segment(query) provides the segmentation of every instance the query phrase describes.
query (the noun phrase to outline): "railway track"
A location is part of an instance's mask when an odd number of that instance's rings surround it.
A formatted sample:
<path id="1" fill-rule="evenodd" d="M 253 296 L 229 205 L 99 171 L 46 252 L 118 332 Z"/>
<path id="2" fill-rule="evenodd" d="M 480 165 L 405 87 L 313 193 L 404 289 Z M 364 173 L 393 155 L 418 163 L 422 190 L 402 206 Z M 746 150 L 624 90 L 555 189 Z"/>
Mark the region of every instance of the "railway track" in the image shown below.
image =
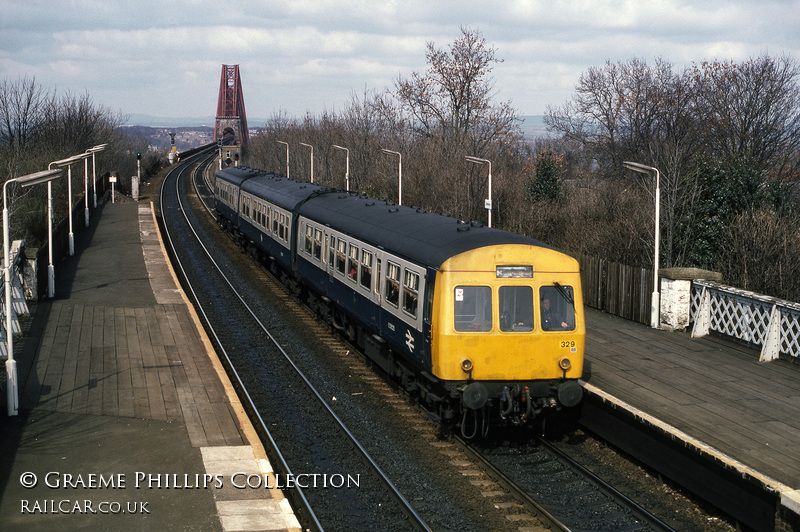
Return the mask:
<path id="1" fill-rule="evenodd" d="M 289 470 L 291 462 L 300 455 L 302 464 L 308 454 L 321 453 L 319 460 L 329 464 L 328 452 L 315 449 L 313 434 L 285 430 L 287 425 L 309 423 L 316 427 L 312 432 L 323 434 L 351 431 L 346 426 L 355 426 L 365 444 L 350 444 L 350 448 L 377 449 L 378 460 L 361 459 L 366 462 L 382 461 L 383 469 L 392 470 L 389 475 L 400 487 L 396 488 L 391 480 L 382 481 L 397 490 L 396 494 L 385 498 L 408 508 L 397 512 L 400 529 L 518 530 L 525 529 L 576 530 L 672 530 L 642 509 L 630 509 L 630 501 L 625 501 L 609 487 L 598 488 L 598 480 L 585 480 L 587 472 L 563 458 L 543 458 L 541 448 L 523 461 L 531 466 L 521 478 L 515 478 L 515 468 L 503 464 L 504 458 L 495 453 L 488 460 L 484 453 L 458 443 L 439 439 L 438 425 L 424 418 L 420 409 L 411 406 L 403 392 L 394 389 L 374 373 L 362 359 L 354 355 L 351 348 L 305 307 L 298 304 L 278 281 L 261 268 L 257 279 L 247 279 L 243 286 L 263 285 L 266 291 L 260 294 L 249 294 L 254 315 L 276 313 L 289 316 L 328 353 L 326 359 L 309 362 L 316 377 L 345 370 L 338 379 L 355 380 L 359 383 L 347 392 L 326 390 L 319 380 L 305 379 L 305 390 L 318 389 L 332 416 L 350 417 L 343 426 L 327 428 L 295 417 L 290 407 L 280 408 L 270 416 L 262 415 L 261 410 L 274 411 L 276 398 L 283 399 L 279 382 L 286 377 L 264 376 L 262 370 L 245 370 L 247 378 L 236 377 L 253 409 L 252 417 L 261 423 L 263 436 L 267 443 L 276 442 L 276 447 L 294 446 L 297 440 L 308 441 L 309 450 L 289 450 L 290 457 L 277 459 Z M 326 500 L 295 493 L 295 507 L 301 507 L 299 514 L 310 517 L 314 527 L 334 529 L 362 528 L 365 524 L 363 514 L 380 507 L 375 529 L 387 530 L 389 513 L 382 503 L 365 503 L 365 510 L 352 512 L 351 502 Z M 293 345 L 292 332 L 286 331 L 287 336 L 276 338 L 260 324 L 262 336 L 269 338 L 276 351 L 269 355 L 261 346 L 234 347 L 231 351 L 245 351 L 245 356 L 225 354 L 237 368 L 254 362 L 254 350 L 259 352 L 258 359 L 264 361 L 277 357 L 290 358 L 284 347 Z M 216 256 L 217 269 L 227 272 L 233 279 L 225 282 L 232 288 L 253 273 L 240 272 L 235 263 L 242 253 L 226 238 L 228 250 Z M 352 412 L 364 413 L 364 408 L 357 399 L 368 395 L 377 396 L 384 409 L 365 424 L 372 427 L 364 431 L 362 420 L 352 418 Z M 533 499 L 544 497 L 537 489 L 548 483 L 563 494 L 567 485 L 569 490 L 566 504 L 550 501 L 538 506 Z M 195 209 L 211 209 L 210 194 L 199 185 L 192 199 Z M 431 484 L 442 483 L 442 495 L 434 496 L 419 490 L 418 482 L 427 475 Z M 182 215 L 186 224 L 201 228 L 208 220 L 186 208 Z M 382 429 L 374 426 L 390 418 L 400 419 L 405 427 Z M 165 200 L 162 210 L 165 222 L 172 209 L 179 210 Z M 452 509 L 444 510 L 435 505 L 450 496 Z M 193 266 L 204 275 L 204 286 L 210 275 L 207 266 Z M 265 311 L 262 300 L 268 300 L 280 310 Z M 399 448 L 405 444 L 410 457 L 397 458 Z M 212 255 L 211 251 L 188 250 L 190 256 Z M 194 295 L 195 299 L 227 297 L 214 291 L 210 296 Z M 254 399 L 246 390 L 254 386 L 259 389 Z M 455 515 L 471 513 L 462 510 L 470 507 L 475 518 Z M 519 464 L 520 454 L 515 452 L 509 459 Z M 220 336 L 216 341 L 221 345 L 229 341 Z M 266 383 L 272 391 L 264 394 L 262 388 Z M 250 324 L 245 330 L 254 331 L 259 327 Z M 217 323 L 217 318 L 209 315 L 207 321 Z M 234 320 L 241 327 L 237 310 Z M 357 516 L 354 521 L 347 521 L 354 512 Z M 440 466 L 450 471 L 445 473 L 436 469 Z M 568 469 L 572 478 L 564 481 Z M 392 438 L 380 439 L 392 432 Z M 221 234 L 214 226 L 210 231 Z M 407 443 L 414 439 L 416 447 Z M 317 511 L 326 517 L 317 518 Z M 383 471 L 376 462 L 375 469 Z M 273 437 L 272 432 L 282 433 Z M 428 452 L 428 458 L 420 458 Z M 226 257 L 232 253 L 233 260 Z"/>
<path id="2" fill-rule="evenodd" d="M 327 490 L 323 498 L 297 487 L 293 490 L 295 505 L 302 508 L 299 518 L 310 528 L 323 529 L 334 520 L 336 527 L 344 525 L 362 529 L 385 529 L 386 523 L 395 523 L 397 530 L 430 530 L 427 525 L 371 457 L 364 447 L 337 415 L 333 408 L 295 363 L 285 348 L 278 342 L 235 286 L 209 249 L 204 246 L 199 235 L 193 230 L 191 216 L 181 198 L 180 188 L 187 166 L 169 175 L 162 185 L 160 201 L 168 245 L 175 257 L 183 257 L 177 263 L 184 280 L 219 350 L 227 360 L 240 390 L 260 424 L 260 431 L 271 443 L 273 456 L 277 455 L 283 475 L 295 475 L 302 472 L 293 468 L 274 435 L 274 426 L 281 424 L 293 426 L 292 441 L 309 442 L 303 452 L 303 474 L 341 475 L 352 486 L 351 479 L 357 479 L 357 489 Z M 308 408 L 306 413 L 295 410 L 297 402 L 289 401 L 281 407 L 275 408 L 284 399 L 271 396 L 269 406 L 236 371 L 233 351 L 245 352 L 252 357 L 256 356 L 271 366 L 285 365 L 278 380 L 264 372 L 257 377 L 270 380 L 284 389 L 295 388 L 293 395 L 300 394 L 311 400 L 301 402 Z M 206 276 L 219 276 L 217 283 L 205 282 L 200 287 L 189 280 L 196 277 L 192 271 L 203 271 Z M 318 516 L 319 508 L 333 508 L 336 515 L 349 514 L 350 520 L 343 524 L 329 514 L 326 519 Z M 226 301 L 226 311 L 219 312 L 210 301 Z M 353 463 L 352 456 L 354 450 L 361 462 L 368 465 L 367 471 Z M 315 444 L 317 432 L 326 434 L 325 445 Z M 237 341 L 235 331 L 247 331 Z M 212 292 L 205 292 L 210 284 L 218 287 Z M 281 416 L 264 414 L 281 410 Z M 194 168 L 195 172 L 203 168 L 202 164 Z M 313 427 L 313 433 L 307 432 L 306 427 Z M 335 445 L 330 441 L 335 438 L 339 440 Z M 290 423 L 281 423 L 290 418 Z"/>
<path id="3" fill-rule="evenodd" d="M 478 450 L 475 445 L 457 438 L 458 443 L 471 458 L 504 488 L 514 493 L 524 506 L 534 512 L 546 515 L 555 530 L 637 531 L 674 532 L 673 528 L 648 510 L 557 448 L 541 438 L 522 448 L 499 448 Z"/>

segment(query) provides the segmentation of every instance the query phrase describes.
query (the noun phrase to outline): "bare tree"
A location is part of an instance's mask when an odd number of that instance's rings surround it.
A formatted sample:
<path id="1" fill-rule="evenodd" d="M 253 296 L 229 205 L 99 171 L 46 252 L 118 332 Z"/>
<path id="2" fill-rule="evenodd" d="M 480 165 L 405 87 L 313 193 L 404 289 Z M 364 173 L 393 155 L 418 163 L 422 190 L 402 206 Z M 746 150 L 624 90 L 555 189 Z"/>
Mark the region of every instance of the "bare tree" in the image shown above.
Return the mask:
<path id="1" fill-rule="evenodd" d="M 692 177 L 690 167 L 699 147 L 693 112 L 695 101 L 684 76 L 675 74 L 671 64 L 659 58 L 652 67 L 637 58 L 627 62 L 607 63 L 601 67 L 591 67 L 580 79 L 574 98 L 559 108 L 549 108 L 545 121 L 551 129 L 561 132 L 564 137 L 581 145 L 586 156 L 597 162 L 602 177 L 617 177 L 623 175 L 621 171 L 622 161 L 631 160 L 657 167 L 661 172 L 662 210 L 666 223 L 662 224 L 665 247 L 665 264 L 672 264 L 677 213 L 687 189 L 686 181 Z M 652 196 L 655 186 L 653 177 L 637 174 L 628 177 L 637 180 Z"/>
<path id="2" fill-rule="evenodd" d="M 761 171 L 771 171 L 775 177 L 794 176 L 798 169 L 797 151 L 800 147 L 800 87 L 797 80 L 800 70 L 796 61 L 787 57 L 777 59 L 764 56 L 739 63 L 727 62 L 704 62 L 694 66 L 690 75 L 696 97 L 697 123 L 702 126 L 708 156 L 728 160 L 738 158 L 750 160 Z"/>
<path id="3" fill-rule="evenodd" d="M 487 192 L 486 170 L 466 165 L 463 156 L 468 155 L 491 158 L 510 154 L 513 150 L 509 148 L 521 138 L 520 131 L 516 122 L 517 115 L 510 102 L 495 103 L 494 81 L 490 76 L 494 64 L 501 62 L 494 47 L 488 46 L 480 31 L 460 27 L 461 34 L 445 51 L 428 42 L 426 56 L 428 70 L 424 73 L 415 72 L 407 79 L 399 77 L 391 94 L 398 103 L 397 108 L 402 115 L 397 121 L 406 123 L 420 145 L 414 157 L 420 157 L 420 179 L 429 185 L 423 193 L 437 202 L 432 208 L 468 217 L 476 215 Z M 442 190 L 447 191 L 447 196 L 440 196 Z"/>

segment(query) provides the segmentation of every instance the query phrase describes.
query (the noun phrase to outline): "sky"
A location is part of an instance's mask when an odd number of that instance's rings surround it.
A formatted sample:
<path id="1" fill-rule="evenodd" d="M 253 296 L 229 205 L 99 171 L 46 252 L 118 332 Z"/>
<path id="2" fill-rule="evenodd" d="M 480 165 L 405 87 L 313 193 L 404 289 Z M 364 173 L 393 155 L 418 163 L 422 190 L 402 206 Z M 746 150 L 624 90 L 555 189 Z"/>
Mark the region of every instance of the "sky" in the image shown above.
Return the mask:
<path id="1" fill-rule="evenodd" d="M 661 57 L 679 69 L 704 60 L 740 61 L 763 55 L 788 56 L 800 62 L 800 0 L 652 0 L 630 1 L 592 0 L 498 0 L 490 1 L 388 0 L 132 0 L 0 0 L 0 80 L 14 81 L 26 77 L 57 93 L 88 94 L 97 105 L 128 115 L 151 115 L 161 117 L 211 117 L 215 116 L 222 64 L 239 65 L 248 122 L 251 127 L 279 114 L 295 117 L 345 109 L 354 95 L 391 89 L 396 79 L 426 70 L 426 45 L 430 42 L 444 50 L 460 36 L 460 27 L 479 31 L 503 62 L 494 65 L 492 73 L 497 101 L 510 102 L 520 116 L 544 114 L 549 106 L 560 106 L 572 97 L 580 75 L 592 66 L 638 58 L 651 62 Z"/>

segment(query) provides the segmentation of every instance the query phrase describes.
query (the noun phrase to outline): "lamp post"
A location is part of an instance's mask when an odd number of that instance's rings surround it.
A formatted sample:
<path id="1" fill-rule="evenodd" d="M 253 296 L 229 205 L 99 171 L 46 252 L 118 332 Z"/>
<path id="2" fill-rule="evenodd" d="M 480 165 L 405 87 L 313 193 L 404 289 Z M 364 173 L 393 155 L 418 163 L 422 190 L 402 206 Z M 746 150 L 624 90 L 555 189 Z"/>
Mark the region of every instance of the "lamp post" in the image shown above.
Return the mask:
<path id="1" fill-rule="evenodd" d="M 67 165 L 68 174 L 68 219 L 69 231 L 68 235 L 69 245 L 69 252 L 70 256 L 74 256 L 74 238 L 72 214 L 72 190 L 71 167 L 73 163 L 82 159 L 85 160 L 89 157 L 90 153 L 82 153 L 84 154 L 76 155 L 61 162 L 64 164 L 55 163 L 61 166 Z"/>
<path id="2" fill-rule="evenodd" d="M 49 257 L 48 270 L 48 297 L 54 297 L 54 280 L 55 278 L 53 260 L 53 207 L 52 180 L 48 182 L 48 253 Z M 70 245 L 70 253 L 72 256 L 74 249 L 74 244 L 72 230 L 71 201 L 71 174 L 70 165 L 89 155 L 85 153 L 80 155 L 73 156 L 69 158 L 52 162 L 48 166 L 48 170 L 52 169 L 53 165 L 61 167 L 68 166 L 69 183 L 69 205 Z"/>
<path id="3" fill-rule="evenodd" d="M 11 298 L 11 272 L 9 232 L 9 214 L 7 204 L 7 187 L 10 182 L 18 182 L 22 187 L 26 187 L 45 182 L 49 183 L 61 174 L 61 169 L 43 171 L 7 180 L 3 187 L 3 218 L 5 297 L 5 321 L 7 352 L 6 369 L 7 387 L 7 408 L 9 416 L 18 415 L 18 391 L 17 364 L 13 352 L 13 346 Z"/>
<path id="4" fill-rule="evenodd" d="M 97 145 L 85 151 L 92 154 L 92 169 L 93 177 L 92 181 L 93 185 L 92 187 L 93 191 L 93 208 L 97 209 L 96 181 L 95 153 L 104 150 L 107 146 L 107 144 L 103 144 Z M 88 228 L 89 222 L 88 197 L 88 184 L 85 184 L 86 191 L 85 193 L 87 200 L 86 213 L 86 225 Z M 88 165 L 88 158 L 86 163 Z"/>
<path id="5" fill-rule="evenodd" d="M 402 157 L 399 152 L 386 149 L 382 149 L 382 152 L 389 154 L 394 154 L 398 156 L 398 205 L 402 205 Z"/>
<path id="6" fill-rule="evenodd" d="M 309 144 L 305 143 L 300 143 L 300 145 L 305 146 L 310 148 L 310 183 L 314 184 L 314 169 L 313 150 L 313 146 Z"/>
<path id="7" fill-rule="evenodd" d="M 488 211 L 488 227 L 492 228 L 492 185 L 491 162 L 490 160 L 471 156 L 464 157 L 469 161 L 478 164 L 488 164 L 488 198 L 485 202 L 485 207 Z"/>
<path id="8" fill-rule="evenodd" d="M 345 175 L 346 185 L 346 191 L 349 191 L 349 149 L 341 146 L 335 145 L 333 145 L 334 148 L 342 150 L 346 152 L 346 171 Z"/>
<path id="9" fill-rule="evenodd" d="M 622 163 L 625 168 L 643 174 L 654 174 L 655 178 L 655 224 L 654 263 L 654 282 L 651 305 L 651 328 L 660 328 L 660 295 L 658 291 L 659 247 L 660 249 L 660 173 L 657 168 L 633 162 L 626 161 Z"/>
<path id="10" fill-rule="evenodd" d="M 290 171 L 289 162 L 289 146 L 288 142 L 280 141 L 276 141 L 280 144 L 282 144 L 286 146 L 286 174 L 287 180 L 290 176 L 289 171 Z"/>

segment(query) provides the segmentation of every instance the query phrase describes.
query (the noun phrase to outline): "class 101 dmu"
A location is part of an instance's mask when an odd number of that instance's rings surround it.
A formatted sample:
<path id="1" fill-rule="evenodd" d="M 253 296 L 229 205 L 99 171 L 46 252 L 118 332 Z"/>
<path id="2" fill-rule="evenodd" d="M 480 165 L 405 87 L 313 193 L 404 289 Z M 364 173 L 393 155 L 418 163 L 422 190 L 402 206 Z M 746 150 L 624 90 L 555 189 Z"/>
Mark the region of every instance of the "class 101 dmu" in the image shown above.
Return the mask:
<path id="1" fill-rule="evenodd" d="M 319 186 L 244 167 L 228 167 L 215 174 L 215 206 L 219 224 L 327 322 L 347 336 L 374 363 L 404 387 L 446 425 L 459 427 L 464 436 L 486 435 L 493 424 L 526 424 L 543 414 L 579 405 L 583 392 L 579 379 L 583 373 L 585 332 L 579 265 L 575 259 L 531 238 L 349 192 Z"/>

